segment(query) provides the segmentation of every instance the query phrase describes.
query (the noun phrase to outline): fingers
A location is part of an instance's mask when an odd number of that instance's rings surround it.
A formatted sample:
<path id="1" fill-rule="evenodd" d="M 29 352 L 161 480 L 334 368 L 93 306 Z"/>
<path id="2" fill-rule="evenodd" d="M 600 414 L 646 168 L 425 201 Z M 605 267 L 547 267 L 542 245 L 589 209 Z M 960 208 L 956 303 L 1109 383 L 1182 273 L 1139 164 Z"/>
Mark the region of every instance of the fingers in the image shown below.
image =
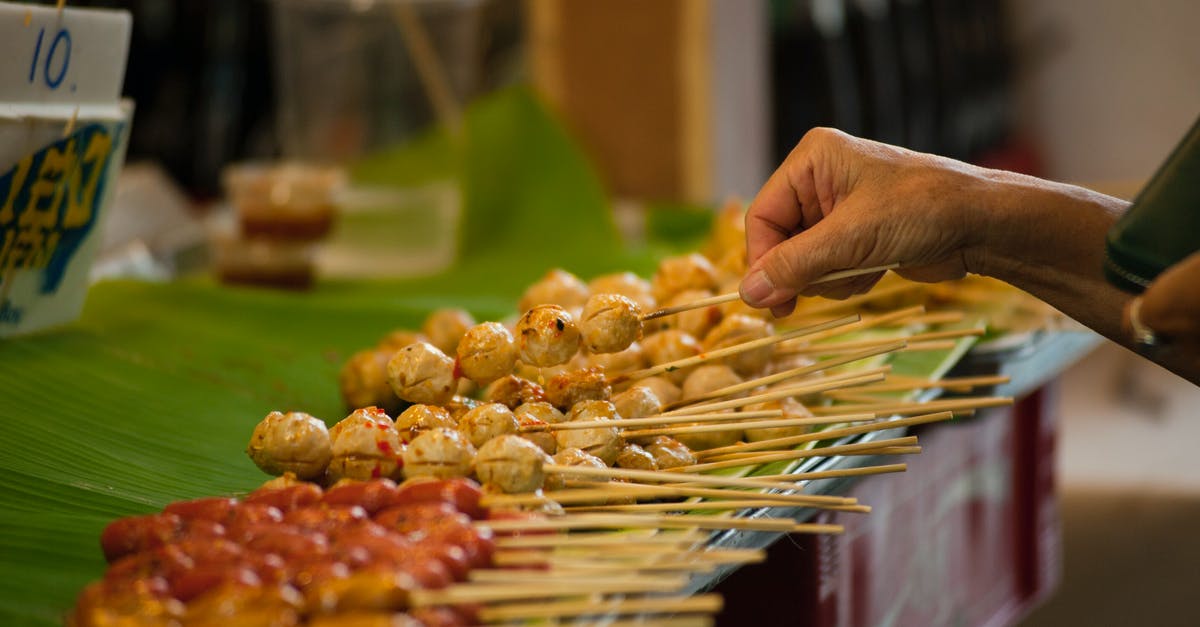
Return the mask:
<path id="1" fill-rule="evenodd" d="M 1141 322 L 1158 334 L 1173 341 L 1191 344 L 1200 342 L 1200 253 L 1196 253 L 1162 273 L 1143 294 L 1140 315 Z"/>
<path id="2" fill-rule="evenodd" d="M 820 153 L 828 143 L 826 129 L 812 129 L 797 145 L 785 160 L 762 187 L 749 207 L 746 217 L 747 252 L 748 264 L 753 265 L 766 252 L 807 227 L 819 221 L 822 213 L 815 183 L 813 156 L 814 152 Z"/>
<path id="3" fill-rule="evenodd" d="M 862 257 L 855 252 L 860 248 L 856 243 L 864 232 L 846 228 L 843 221 L 835 215 L 777 245 L 761 256 L 748 272 L 740 287 L 741 296 L 746 303 L 754 307 L 769 307 L 773 309 L 787 304 L 794 299 L 817 278 L 833 270 L 861 267 Z M 822 288 L 821 294 L 834 290 Z M 851 281 L 847 285 L 859 283 Z"/>

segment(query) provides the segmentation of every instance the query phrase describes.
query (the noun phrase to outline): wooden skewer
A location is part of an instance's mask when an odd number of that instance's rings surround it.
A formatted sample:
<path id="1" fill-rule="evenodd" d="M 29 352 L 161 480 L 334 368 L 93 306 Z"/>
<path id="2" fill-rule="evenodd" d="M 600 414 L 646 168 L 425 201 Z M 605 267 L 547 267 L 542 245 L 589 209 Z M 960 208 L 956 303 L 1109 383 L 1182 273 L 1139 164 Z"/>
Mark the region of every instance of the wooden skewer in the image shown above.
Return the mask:
<path id="1" fill-rule="evenodd" d="M 734 453 L 712 459 L 713 461 L 670 469 L 668 472 L 686 473 L 696 473 L 704 471 L 781 461 L 787 461 L 817 456 L 831 456 L 873 454 L 884 448 L 894 446 L 905 446 L 916 443 L 915 436 L 909 436 L 879 441 L 790 451 L 762 453 Z"/>
<path id="2" fill-rule="evenodd" d="M 522 429 L 522 431 L 549 431 L 572 430 L 594 428 L 615 428 L 628 429 L 638 426 L 698 422 L 738 420 L 743 417 L 747 419 L 758 418 L 781 417 L 784 410 L 757 410 L 753 411 L 732 413 L 726 412 L 714 412 L 665 416 L 661 415 L 642 418 L 613 420 L 574 421 L 544 425 L 535 425 L 530 429 Z"/>
<path id="3" fill-rule="evenodd" d="M 963 397 L 965 398 L 943 399 L 923 402 L 862 404 L 850 404 L 830 406 L 817 406 L 809 408 L 814 414 L 831 413 L 849 411 L 869 411 L 881 415 L 901 415 L 937 411 L 959 411 L 1012 405 L 1013 399 L 1008 397 Z"/>
<path id="4" fill-rule="evenodd" d="M 712 627 L 715 623 L 713 617 L 709 615 L 680 614 L 668 617 L 655 617 L 651 620 L 641 617 L 614 620 L 607 617 L 590 622 L 573 619 L 570 624 L 580 627 Z"/>
<path id="5" fill-rule="evenodd" d="M 644 369 L 614 377 L 612 382 L 616 383 L 633 380 L 637 380 L 688 367 L 776 344 L 792 339 L 800 338 L 815 332 L 849 324 L 858 321 L 860 317 L 856 314 L 831 320 L 807 327 L 714 350 L 704 352 L 698 355 L 660 364 Z"/>
<path id="6" fill-rule="evenodd" d="M 717 613 L 724 607 L 720 594 L 703 594 L 689 597 L 598 600 L 569 600 L 535 603 L 512 604 L 496 607 L 482 608 L 477 615 L 483 623 L 578 616 L 601 615 L 608 617 L 626 614 L 661 613 Z"/>
<path id="7" fill-rule="evenodd" d="M 708 538 L 709 533 L 689 531 L 682 532 L 672 531 L 655 533 L 646 529 L 623 533 L 609 532 L 598 534 L 581 534 L 567 535 L 561 534 L 500 537 L 494 539 L 495 545 L 501 549 L 532 548 L 593 548 L 602 547 L 643 548 L 654 551 L 666 547 L 690 547 Z"/>
<path id="8" fill-rule="evenodd" d="M 695 398 L 677 401 L 666 406 L 669 410 L 723 397 L 764 386 L 770 385 L 804 375 L 900 349 L 906 345 L 905 340 L 897 340 L 889 344 L 884 344 L 846 355 L 804 366 L 791 369 L 718 389 Z M 808 381 L 804 383 L 813 383 Z"/>
<path id="9" fill-rule="evenodd" d="M 647 548 L 643 546 L 611 546 L 602 551 L 597 551 L 592 547 L 548 547 L 541 547 L 529 549 L 503 549 L 496 551 L 495 555 L 524 556 L 536 555 L 541 556 L 584 557 L 592 560 L 622 563 L 653 560 L 662 563 L 683 561 L 692 562 L 705 562 L 717 564 L 762 562 L 767 558 L 764 549 L 731 549 L 659 546 Z"/>
<path id="10" fill-rule="evenodd" d="M 939 351 L 944 351 L 953 349 L 957 346 L 957 342 L 953 340 L 944 340 L 940 341 L 916 342 L 911 342 L 905 347 L 896 352 L 916 352 Z"/>
<path id="11" fill-rule="evenodd" d="M 495 532 L 585 529 L 665 528 L 733 529 L 775 531 L 790 531 L 795 523 L 791 519 L 739 518 L 724 516 L 699 516 L 604 514 L 575 514 L 541 519 L 517 520 L 492 520 L 475 522 L 476 527 L 487 528 Z"/>
<path id="12" fill-rule="evenodd" d="M 712 572 L 718 564 L 701 562 L 695 560 L 661 559 L 651 556 L 638 559 L 613 560 L 597 559 L 593 556 L 562 556 L 527 552 L 523 554 L 496 554 L 492 563 L 499 567 L 545 566 L 556 575 L 568 572 L 582 574 L 598 574 L 619 572 Z M 509 582 L 501 573 L 478 569 L 469 575 L 470 581 L 481 582 Z"/>
<path id="13" fill-rule="evenodd" d="M 797 505 L 762 499 L 745 499 L 739 500 L 694 501 L 667 503 L 646 503 L 615 505 L 581 505 L 564 508 L 569 512 L 622 512 L 626 513 L 649 512 L 667 512 L 735 510 L 754 508 L 767 508 L 793 507 Z M 870 507 L 866 505 L 844 505 L 840 506 L 825 506 L 821 509 L 859 513 L 870 513 Z"/>
<path id="14" fill-rule="evenodd" d="M 901 309 L 864 319 L 840 329 L 833 329 L 817 333 L 805 339 L 810 344 L 849 333 L 862 331 L 888 325 L 902 321 L 906 321 L 925 312 L 923 304 Z"/>
<path id="15" fill-rule="evenodd" d="M 892 446 L 876 450 L 864 454 L 885 455 L 898 455 L 919 454 L 923 451 L 921 446 Z"/>
<path id="16" fill-rule="evenodd" d="M 570 466 L 555 464 L 544 464 L 544 472 L 562 474 L 568 476 L 584 476 L 623 479 L 642 482 L 665 483 L 676 483 L 685 482 L 698 485 L 726 487 L 757 488 L 770 488 L 788 491 L 795 490 L 795 485 L 781 482 L 771 482 L 742 478 L 702 475 L 689 476 L 685 479 L 681 478 L 681 473 L 669 470 L 652 471 L 617 468 L 602 468 L 587 466 Z M 855 504 L 854 499 L 846 499 L 841 504 Z"/>
<path id="17" fill-rule="evenodd" d="M 935 380 L 901 381 L 896 382 L 886 381 L 882 383 L 865 385 L 855 388 L 856 392 L 867 393 L 903 391 L 920 389 L 941 388 L 967 388 L 985 386 L 1001 385 L 1010 382 L 1010 377 L 1002 375 L 994 376 L 952 377 Z"/>
<path id="18" fill-rule="evenodd" d="M 434 605 L 455 605 L 514 600 L 611 593 L 672 592 L 681 589 L 687 582 L 687 578 L 678 576 L 646 576 L 629 575 L 621 578 L 596 576 L 590 577 L 555 578 L 542 583 L 535 587 L 524 584 L 460 584 L 437 590 L 414 590 L 409 592 L 409 600 L 412 606 L 419 607 Z"/>
<path id="19" fill-rule="evenodd" d="M 820 393 L 823 397 L 846 403 L 866 403 L 870 404 L 892 402 L 899 400 L 891 397 L 879 396 L 863 393 L 858 393 L 857 390 L 830 390 L 830 391 Z"/>
<path id="20" fill-rule="evenodd" d="M 955 416 L 950 410 L 893 420 L 883 420 L 866 424 L 778 438 L 764 440 L 757 442 L 743 443 L 696 452 L 699 459 L 708 459 L 731 453 L 740 453 L 790 448 L 803 443 L 833 439 L 876 431 L 913 426 L 949 420 Z M 828 450 L 827 448 L 817 450 Z"/>
<path id="21" fill-rule="evenodd" d="M 791 419 L 753 420 L 726 422 L 711 424 L 678 426 L 625 431 L 623 435 L 627 438 L 637 438 L 664 435 L 670 435 L 738 431 L 751 429 L 796 427 L 809 426 L 813 425 L 811 417 Z"/>
<path id="22" fill-rule="evenodd" d="M 912 282 L 907 282 L 884 287 L 878 287 L 866 293 L 850 297 L 843 300 L 832 300 L 816 305 L 806 303 L 804 307 L 786 318 L 781 322 L 797 324 L 802 323 L 837 312 L 855 308 L 865 303 L 890 297 L 912 291 L 920 291 L 926 289 L 924 284 Z"/>
<path id="23" fill-rule="evenodd" d="M 486 495 L 480 503 L 487 507 L 514 507 L 539 505 L 548 501 L 566 505 L 585 503 L 595 503 L 612 499 L 680 497 L 702 497 L 710 499 L 735 499 L 753 494 L 755 498 L 789 505 L 814 507 L 823 506 L 835 507 L 855 504 L 854 498 L 824 495 L 769 493 L 756 493 L 726 488 L 708 488 L 692 486 L 654 485 L 614 482 L 599 488 L 586 488 L 550 491 L 540 495 L 519 494 L 515 495 Z M 788 489 L 796 489 L 793 484 Z M 784 476 L 782 480 L 787 480 L 788 476 Z"/>
<path id="24" fill-rule="evenodd" d="M 711 412 L 778 400 L 789 397 L 805 395 L 829 390 L 882 381 L 890 370 L 890 366 L 883 367 L 828 377 L 820 383 L 811 384 L 807 383 L 778 388 L 754 395 L 722 401 L 715 401 L 702 403 L 664 412 L 665 416 L 685 414 L 692 412 Z"/>
<path id="25" fill-rule="evenodd" d="M 824 479 L 904 472 L 907 470 L 907 464 L 903 463 L 869 466 L 802 473 L 775 475 L 765 475 L 753 477 L 766 480 L 786 480 L 791 477 L 801 477 L 803 481 L 819 480 Z"/>
<path id="26" fill-rule="evenodd" d="M 966 314 L 961 311 L 936 311 L 913 317 L 908 323 L 929 325 L 938 324 L 953 324 L 961 322 L 966 318 Z"/>
<path id="27" fill-rule="evenodd" d="M 843 352 L 873 347 L 894 342 L 898 339 L 903 339 L 911 347 L 914 343 L 975 336 L 982 336 L 985 332 L 984 328 L 974 327 L 969 329 L 962 329 L 913 334 L 902 338 L 888 338 L 820 343 L 812 343 L 804 345 L 790 345 L 779 348 L 778 352 L 782 354 L 810 354 L 814 353 L 827 354 L 831 351 L 836 352 Z"/>
<path id="28" fill-rule="evenodd" d="M 662 308 L 643 315 L 641 321 L 647 321 L 696 309 L 723 304 L 739 300 L 740 296 L 737 291 L 725 294 L 714 296 L 675 306 Z M 898 263 L 875 266 L 874 267 L 850 269 L 828 273 L 814 280 L 811 284 L 817 284 L 868 274 L 890 270 L 899 267 Z"/>

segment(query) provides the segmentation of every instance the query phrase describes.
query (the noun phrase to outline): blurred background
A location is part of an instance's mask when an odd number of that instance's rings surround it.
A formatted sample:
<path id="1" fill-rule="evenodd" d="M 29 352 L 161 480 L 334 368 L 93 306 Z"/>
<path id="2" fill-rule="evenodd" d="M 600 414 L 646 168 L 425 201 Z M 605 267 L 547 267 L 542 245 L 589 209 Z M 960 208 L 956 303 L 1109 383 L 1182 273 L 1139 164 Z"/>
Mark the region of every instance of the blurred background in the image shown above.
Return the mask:
<path id="1" fill-rule="evenodd" d="M 654 0 L 413 0 L 171 0 L 79 1 L 71 5 L 123 7 L 134 13 L 134 34 L 124 92 L 138 103 L 128 160 L 98 272 L 164 274 L 201 264 L 212 218 L 240 192 L 242 217 L 253 212 L 257 180 L 322 180 L 290 196 L 320 198 L 344 180 L 338 172 L 397 144 L 419 140 L 439 122 L 455 135 L 469 103 L 512 85 L 529 83 L 583 149 L 614 203 L 621 229 L 636 233 L 642 202 L 713 206 L 728 196 L 749 197 L 807 129 L 819 125 L 969 161 L 1084 184 L 1127 198 L 1135 194 L 1200 112 L 1200 4 L 1192 0 Z M 1061 484 L 1066 534 L 1065 579 L 1057 596 L 1027 624 L 1194 624 L 1195 611 L 1187 608 L 1200 549 L 1191 532 L 1200 522 L 1200 463 L 1190 449 L 1200 432 L 1194 413 L 1200 399 L 1195 387 L 1107 345 L 1063 376 L 1061 388 Z M 458 197 L 443 187 L 377 186 L 337 200 L 362 211 L 410 211 L 425 250 L 388 264 L 431 273 L 454 259 L 453 227 Z M 302 162 L 325 173 L 231 170 L 230 164 L 264 161 Z M 254 264 L 245 231 L 225 251 L 234 264 Z M 308 253 L 279 244 L 298 237 L 267 233 L 268 256 Z M 354 273 L 355 258 L 323 257 L 326 271 Z M 370 236 L 371 221 L 363 217 L 353 238 Z"/>

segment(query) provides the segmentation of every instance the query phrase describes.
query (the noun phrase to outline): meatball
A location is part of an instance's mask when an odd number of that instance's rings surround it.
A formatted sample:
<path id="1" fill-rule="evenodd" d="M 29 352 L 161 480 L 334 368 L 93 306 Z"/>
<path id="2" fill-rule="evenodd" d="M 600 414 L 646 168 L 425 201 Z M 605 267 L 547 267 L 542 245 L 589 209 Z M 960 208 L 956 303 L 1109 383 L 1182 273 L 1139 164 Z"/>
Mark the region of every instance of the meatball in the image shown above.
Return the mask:
<path id="1" fill-rule="evenodd" d="M 513 375 L 509 375 L 495 381 L 485 390 L 484 397 L 486 401 L 500 403 L 510 408 L 515 408 L 525 403 L 544 402 L 547 398 L 543 388 L 530 380 Z"/>
<path id="2" fill-rule="evenodd" d="M 405 477 L 411 478 L 420 477 L 432 477 L 442 479 L 468 476 L 476 453 L 475 447 L 459 432 L 442 428 L 435 428 L 421 434 L 408 446 L 403 455 Z"/>
<path id="3" fill-rule="evenodd" d="M 366 480 L 383 477 L 395 479 L 401 478 L 403 465 L 402 456 L 405 448 L 391 418 L 376 407 L 357 410 L 333 426 L 329 432 L 332 445 L 332 456 L 326 474 L 328 480 L 335 481 L 346 478 L 360 480 Z"/>
<path id="4" fill-rule="evenodd" d="M 623 351 L 612 353 L 593 353 L 587 354 L 584 360 L 585 367 L 601 367 L 607 375 L 611 376 L 620 373 L 629 372 L 643 368 L 647 365 L 641 345 L 635 342 Z"/>
<path id="5" fill-rule="evenodd" d="M 624 446 L 618 454 L 615 461 L 615 466 L 621 468 L 641 470 L 658 470 L 658 466 L 652 454 L 648 452 L 640 446 L 631 443 Z"/>
<path id="6" fill-rule="evenodd" d="M 617 412 L 621 417 L 626 419 L 641 418 L 661 414 L 664 406 L 652 388 L 638 385 L 613 397 L 612 401 Z"/>
<path id="7" fill-rule="evenodd" d="M 529 441 L 514 435 L 504 435 L 491 440 L 478 449 L 475 461 L 475 473 L 482 483 L 497 486 L 503 493 L 517 493 L 532 492 L 543 487 L 545 477 L 543 468 L 544 464 L 553 462 L 552 458 L 541 449 Z"/>
<path id="8" fill-rule="evenodd" d="M 463 415 L 481 404 L 480 401 L 464 396 L 456 395 L 448 402 L 443 405 L 456 425 Z"/>
<path id="9" fill-rule="evenodd" d="M 426 342 L 418 342 L 407 346 L 397 352 L 388 363 L 388 377 L 392 388 L 398 397 L 411 403 L 442 404 L 451 400 L 455 393 L 456 387 L 453 360 L 432 345 Z"/>
<path id="10" fill-rule="evenodd" d="M 662 377 L 649 377 L 636 382 L 634 387 L 645 387 L 651 389 L 662 403 L 665 407 L 682 399 L 682 391 L 674 382 Z"/>
<path id="11" fill-rule="evenodd" d="M 518 307 L 520 311 L 526 311 L 540 305 L 556 305 L 568 310 L 576 310 L 583 306 L 589 295 L 587 286 L 576 276 L 562 269 L 553 269 L 526 290 L 519 302 Z"/>
<path id="12" fill-rule="evenodd" d="M 608 293 L 609 294 L 595 294 L 588 299 L 584 307 L 579 323 L 583 344 L 591 353 L 615 353 L 626 349 L 640 337 L 642 328 L 640 307 L 626 296 Z"/>
<path id="13" fill-rule="evenodd" d="M 456 350 L 462 337 L 475 323 L 473 317 L 464 310 L 456 308 L 444 308 L 433 311 L 426 319 L 422 328 L 423 334 L 427 337 L 429 342 L 445 353 L 450 354 Z"/>
<path id="14" fill-rule="evenodd" d="M 700 345 L 691 335 L 676 329 L 671 329 L 646 337 L 642 342 L 644 353 L 652 365 L 658 365 L 698 355 L 701 351 Z M 679 368 L 662 375 L 677 385 L 681 385 L 693 368 Z"/>
<path id="15" fill-rule="evenodd" d="M 407 346 L 418 342 L 427 341 L 426 337 L 420 333 L 407 330 L 398 330 L 390 332 L 376 344 L 378 349 L 383 350 L 391 354 Z"/>
<path id="16" fill-rule="evenodd" d="M 735 314 L 725 318 L 707 334 L 703 344 L 705 350 L 710 351 L 772 336 L 774 332 L 773 326 L 768 322 L 760 318 Z M 723 360 L 740 375 L 748 377 L 760 376 L 776 351 L 774 344 L 763 347 L 729 356 Z"/>
<path id="17" fill-rule="evenodd" d="M 392 412 L 398 411 L 402 403 L 390 386 L 387 371 L 387 365 L 393 352 L 374 348 L 356 352 L 343 366 L 339 375 L 339 386 L 345 406 L 351 410 L 364 407 L 377 406 Z"/>
<path id="18" fill-rule="evenodd" d="M 728 366 L 708 364 L 697 367 L 686 379 L 682 387 L 682 400 L 688 400 L 699 398 L 719 389 L 742 383 L 743 379 Z"/>
<path id="19" fill-rule="evenodd" d="M 585 466 L 597 468 L 606 468 L 608 467 L 603 460 L 578 448 L 561 449 L 553 458 L 555 464 L 566 466 Z M 571 480 L 582 481 L 607 482 L 607 478 L 578 475 L 567 475 Z"/>
<path id="20" fill-rule="evenodd" d="M 603 293 L 610 293 L 622 295 L 633 301 L 645 312 L 657 307 L 657 303 L 652 294 L 651 283 L 631 272 L 620 272 L 600 276 L 593 279 L 588 285 L 588 289 L 592 294 Z"/>
<path id="21" fill-rule="evenodd" d="M 289 472 L 302 479 L 317 479 L 323 476 L 332 456 L 331 436 L 324 422 L 308 414 L 300 412 L 283 413 L 273 410 L 255 428 L 246 451 L 249 456 L 262 471 L 272 475 L 282 475 Z"/>
<path id="22" fill-rule="evenodd" d="M 479 383 L 484 384 L 511 374 L 516 363 L 518 355 L 516 343 L 510 331 L 502 324 L 495 322 L 485 322 L 468 329 L 457 345 L 458 368 L 463 375 Z"/>
<path id="23" fill-rule="evenodd" d="M 660 264 L 652 280 L 652 293 L 659 303 L 664 303 L 677 294 L 686 290 L 703 290 L 714 291 L 718 286 L 717 273 L 711 262 L 700 254 L 694 253 L 665 259 Z"/>
<path id="24" fill-rule="evenodd" d="M 548 402 L 533 402 L 520 405 L 513 411 L 520 426 L 544 425 L 557 424 L 568 420 L 565 415 Z M 556 453 L 558 449 L 557 442 L 552 431 L 531 431 L 522 433 L 522 436 L 541 447 L 547 453 L 552 455 Z"/>
<path id="25" fill-rule="evenodd" d="M 527 311 L 520 319 L 516 328 L 517 340 L 521 359 L 532 366 L 547 367 L 566 363 L 578 352 L 580 344 L 580 334 L 573 317 L 564 308 L 554 305 L 539 305 Z"/>
<path id="26" fill-rule="evenodd" d="M 568 421 L 614 421 L 614 426 L 583 429 L 562 429 L 554 432 L 559 449 L 578 448 L 599 458 L 609 465 L 613 463 L 624 443 L 615 425 L 615 421 L 620 418 L 612 404 L 605 401 L 583 401 L 571 408 Z"/>
<path id="27" fill-rule="evenodd" d="M 608 401 L 613 393 L 602 370 L 595 368 L 586 369 L 569 371 L 551 378 L 546 384 L 545 392 L 549 402 L 559 409 L 568 410 L 579 402 L 587 400 Z"/>
<path id="28" fill-rule="evenodd" d="M 651 320 L 646 322 L 644 333 L 648 335 L 654 333 L 673 328 L 681 330 L 697 338 L 701 338 L 722 319 L 721 307 L 715 305 L 696 309 L 692 309 L 668 316 Z M 704 290 L 686 290 L 677 294 L 665 303 L 663 307 L 669 307 L 687 304 L 713 296 L 712 292 Z"/>
<path id="29" fill-rule="evenodd" d="M 516 434 L 519 430 L 519 423 L 509 408 L 499 403 L 486 403 L 467 412 L 459 422 L 458 428 L 474 446 L 478 447 L 495 437 L 507 434 Z"/>
<path id="30" fill-rule="evenodd" d="M 728 446 L 732 445 L 742 440 L 744 432 L 735 424 L 730 426 L 729 430 L 721 431 L 678 434 L 674 437 L 694 451 L 699 451 Z M 730 419 L 737 417 L 735 412 L 729 409 Z M 690 423 L 712 425 L 714 423 L 709 422 L 705 423 Z M 684 426 L 689 423 L 685 423 L 678 426 Z"/>
<path id="31" fill-rule="evenodd" d="M 777 401 L 755 404 L 744 407 L 744 411 L 769 410 L 782 409 L 781 419 L 793 419 L 811 417 L 812 413 L 799 401 L 790 397 Z M 746 429 L 744 433 L 746 441 L 751 442 L 801 435 L 810 431 L 810 427 L 800 426 L 791 427 L 775 427 L 751 429 Z"/>
<path id="32" fill-rule="evenodd" d="M 667 469 L 697 464 L 697 459 L 692 450 L 677 439 L 666 436 L 657 436 L 644 448 L 652 455 L 659 469 Z"/>
<path id="33" fill-rule="evenodd" d="M 452 429 L 456 428 L 457 423 L 446 409 L 435 405 L 419 404 L 414 404 L 401 413 L 395 420 L 395 428 L 400 434 L 403 441 L 410 442 L 422 432 L 435 428 L 447 428 Z"/>

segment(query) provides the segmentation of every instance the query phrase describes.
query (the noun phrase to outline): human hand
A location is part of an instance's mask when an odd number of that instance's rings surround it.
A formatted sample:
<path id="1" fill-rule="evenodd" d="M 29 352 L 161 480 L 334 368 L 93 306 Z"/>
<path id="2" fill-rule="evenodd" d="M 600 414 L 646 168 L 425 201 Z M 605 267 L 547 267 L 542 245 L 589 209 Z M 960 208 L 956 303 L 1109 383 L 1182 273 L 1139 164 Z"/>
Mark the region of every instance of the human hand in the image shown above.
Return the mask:
<path id="1" fill-rule="evenodd" d="M 1190 360 L 1193 369 L 1200 360 L 1200 253 L 1196 253 L 1164 271 L 1145 291 L 1140 297 L 1140 311 L 1137 317 L 1142 325 L 1151 330 L 1159 341 L 1175 360 Z M 1127 333 L 1132 336 L 1134 330 L 1131 318 L 1132 300 L 1124 308 L 1123 325 Z"/>
<path id="2" fill-rule="evenodd" d="M 809 131 L 760 191 L 747 211 L 746 226 L 749 270 L 741 285 L 742 298 L 753 307 L 769 307 L 778 318 L 792 312 L 798 295 L 843 298 L 869 290 L 882 276 L 881 272 L 812 286 L 813 280 L 832 271 L 900 263 L 898 273 L 909 279 L 930 282 L 960 278 L 968 271 L 965 252 L 980 241 L 979 230 L 972 221 L 967 164 L 853 137 L 832 129 L 817 128 Z"/>

